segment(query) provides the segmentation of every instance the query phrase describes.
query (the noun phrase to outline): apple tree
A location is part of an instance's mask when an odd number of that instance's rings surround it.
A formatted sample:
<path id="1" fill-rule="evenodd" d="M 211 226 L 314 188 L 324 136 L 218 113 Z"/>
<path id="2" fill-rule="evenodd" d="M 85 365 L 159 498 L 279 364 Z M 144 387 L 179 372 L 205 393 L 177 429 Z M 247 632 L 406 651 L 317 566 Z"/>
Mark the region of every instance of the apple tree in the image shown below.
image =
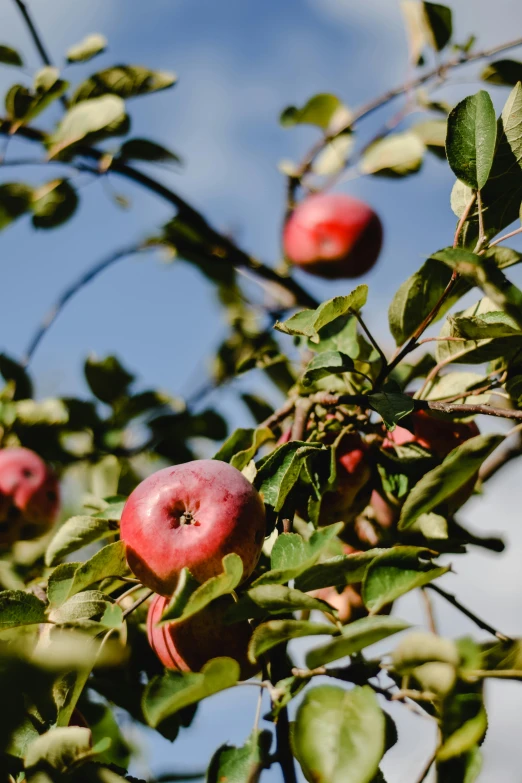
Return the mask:
<path id="1" fill-rule="evenodd" d="M 265 264 L 224 233 L 154 173 L 178 156 L 152 139 L 132 136 L 127 106 L 141 96 L 173 87 L 175 76 L 131 63 L 113 65 L 75 82 L 73 64 L 94 59 L 108 43 L 101 34 L 91 35 L 67 51 L 67 79 L 52 62 L 24 0 L 15 0 L 43 63 L 28 83 L 23 56 L 7 43 L 0 45 L 0 63 L 15 74 L 0 122 L 6 172 L 16 145 L 31 145 L 40 155 L 43 177 L 36 185 L 17 178 L 0 184 L 0 229 L 20 220 L 46 232 L 64 224 L 81 210 L 81 196 L 69 173 L 128 179 L 172 207 L 172 217 L 140 243 L 115 249 L 63 292 L 22 356 L 0 355 L 0 628 L 0 772 L 8 782 L 127 781 L 133 752 L 116 717 L 153 729 L 174 743 L 190 727 L 201 702 L 221 691 L 248 686 L 259 692 L 258 709 L 240 747 L 221 745 L 200 775 L 209 781 L 259 782 L 271 767 L 288 783 L 302 775 L 312 783 L 377 783 L 385 780 L 380 762 L 399 737 L 388 704 L 395 702 L 436 726 L 437 741 L 417 781 L 433 776 L 442 783 L 471 783 L 479 778 L 487 721 L 484 692 L 488 678 L 522 679 L 521 639 L 508 637 L 439 583 L 472 545 L 502 551 L 501 538 L 480 538 L 463 525 L 458 512 L 474 493 L 489 493 L 488 479 L 522 453 L 522 293 L 510 280 L 510 268 L 522 260 L 506 241 L 517 232 L 522 196 L 522 63 L 505 57 L 522 39 L 481 51 L 473 39 L 454 41 L 450 7 L 410 0 L 402 3 L 411 40 L 412 76 L 407 82 L 353 110 L 332 94 L 320 94 L 281 112 L 282 126 L 313 125 L 318 139 L 301 162 L 283 164 L 287 195 L 280 265 Z M 234 430 L 211 406 L 195 413 L 194 398 L 183 401 L 154 389 L 136 392 L 134 374 L 115 356 L 84 361 L 89 398 L 38 398 L 32 393 L 31 360 L 59 313 L 85 285 L 123 257 L 155 249 L 194 265 L 212 282 L 230 328 L 215 356 L 207 392 L 257 368 L 279 392 L 276 410 L 260 395 L 245 395 L 253 426 Z M 390 298 L 389 327 L 397 349 L 389 356 L 365 325 L 368 286 L 359 280 L 378 260 L 382 237 L 381 219 L 370 206 L 335 189 L 348 169 L 364 176 L 401 178 L 416 174 L 429 154 L 446 161 L 456 177 L 449 205 L 456 217 L 456 227 Z M 430 607 L 435 593 L 477 624 L 477 637 L 447 638 L 439 635 Z M 480 63 L 477 90 L 452 107 L 431 96 L 432 89 L 468 63 Z M 396 613 L 395 600 L 415 589 L 424 593 L 429 631 Z M 58 514 L 60 486 L 72 475 L 81 476 L 83 491 Z M 322 303 L 313 295 L 314 275 L 339 280 L 338 295 Z M 374 110 L 398 110 L 375 136 L 364 123 Z M 261 313 L 241 272 L 269 292 Z M 486 88 L 488 83 L 507 87 L 500 117 Z M 476 417 L 511 420 L 512 428 L 479 430 Z M 306 645 L 305 667 L 292 660 L 295 639 Z M 204 460 L 195 443 L 203 437 L 215 458 Z M 48 119 L 49 106 L 62 110 L 57 125 Z M 65 176 L 45 173 L 56 162 Z"/>

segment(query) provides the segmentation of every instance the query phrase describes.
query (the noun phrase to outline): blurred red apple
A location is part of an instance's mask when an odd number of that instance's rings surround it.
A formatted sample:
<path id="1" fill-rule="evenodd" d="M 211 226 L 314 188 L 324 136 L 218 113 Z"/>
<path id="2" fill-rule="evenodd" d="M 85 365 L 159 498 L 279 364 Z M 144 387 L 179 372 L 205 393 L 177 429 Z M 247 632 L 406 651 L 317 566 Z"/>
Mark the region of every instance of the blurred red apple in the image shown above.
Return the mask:
<path id="1" fill-rule="evenodd" d="M 371 491 L 372 470 L 368 460 L 368 448 L 359 433 L 351 432 L 344 435 L 337 447 L 337 476 L 335 489 L 324 494 L 322 501 L 319 522 L 323 525 L 338 521 L 350 522 L 367 504 Z"/>
<path id="2" fill-rule="evenodd" d="M 55 521 L 59 508 L 59 485 L 56 475 L 36 453 L 26 448 L 19 447 L 0 450 L 0 546 L 5 547 L 20 539 L 34 538 L 46 532 Z"/>
<path id="3" fill-rule="evenodd" d="M 381 221 L 375 212 L 364 202 L 344 194 L 316 194 L 308 197 L 297 206 L 289 218 L 284 229 L 283 242 L 285 255 L 292 263 L 306 271 L 319 276 L 332 279 L 359 277 L 371 269 L 377 260 L 381 248 L 383 232 Z"/>

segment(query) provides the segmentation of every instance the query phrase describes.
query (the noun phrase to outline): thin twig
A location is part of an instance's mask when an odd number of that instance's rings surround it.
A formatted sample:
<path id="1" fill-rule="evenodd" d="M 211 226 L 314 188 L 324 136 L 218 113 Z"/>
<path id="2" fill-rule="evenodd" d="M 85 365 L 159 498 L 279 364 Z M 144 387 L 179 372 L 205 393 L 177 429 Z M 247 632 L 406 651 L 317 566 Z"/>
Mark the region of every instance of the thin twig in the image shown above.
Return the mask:
<path id="1" fill-rule="evenodd" d="M 512 460 L 522 456 L 522 437 L 520 432 L 514 443 L 501 450 L 497 450 L 483 465 L 479 472 L 479 478 L 481 482 L 485 482 L 492 478 L 498 471 Z"/>
<path id="2" fill-rule="evenodd" d="M 23 361 L 24 366 L 28 366 L 38 346 L 58 316 L 69 301 L 89 283 L 93 281 L 96 277 L 115 263 L 128 256 L 150 249 L 142 245 L 133 244 L 120 249 L 112 253 L 106 258 L 92 266 L 88 271 L 84 273 L 73 283 L 64 290 L 47 314 L 29 342 Z"/>
<path id="3" fill-rule="evenodd" d="M 309 398 L 298 398 L 295 404 L 295 414 L 291 432 L 291 440 L 303 441 L 304 437 L 309 415 L 313 404 Z"/>
<path id="4" fill-rule="evenodd" d="M 453 248 L 457 248 L 461 232 L 464 225 L 475 202 L 477 194 L 473 193 L 472 197 L 466 206 L 458 222 L 455 233 L 453 243 Z"/>
<path id="5" fill-rule="evenodd" d="M 501 641 L 506 642 L 512 641 L 509 637 L 502 633 L 485 621 L 480 618 L 470 610 L 463 606 L 454 595 L 447 592 L 438 586 L 432 583 L 428 584 L 425 588 L 432 590 L 443 597 L 447 601 L 476 624 L 480 628 L 486 631 L 497 638 Z"/>
<path id="6" fill-rule="evenodd" d="M 489 243 L 488 247 L 490 248 L 518 234 L 522 233 L 522 227 L 519 228 L 508 233 Z"/>
<path id="7" fill-rule="evenodd" d="M 98 175 L 102 176 L 109 172 L 119 175 L 143 187 L 177 208 L 178 212 L 188 223 L 201 229 L 216 246 L 206 260 L 217 261 L 228 261 L 235 266 L 248 268 L 255 274 L 282 287 L 295 297 L 295 303 L 307 308 L 316 308 L 320 302 L 310 294 L 293 278 L 280 275 L 271 267 L 267 266 L 238 247 L 227 237 L 212 228 L 201 214 L 179 195 L 148 175 L 114 157 L 109 167 Z M 104 159 L 105 153 L 97 148 L 84 145 L 77 145 L 74 150 L 77 156 L 100 162 Z M 21 125 L 17 130 L 17 135 L 28 140 L 43 144 L 47 135 L 41 130 Z M 0 134 L 8 135 L 12 126 L 11 122 L 6 118 L 0 118 Z"/>
<path id="8" fill-rule="evenodd" d="M 360 312 L 355 312 L 354 310 L 353 314 L 357 320 L 363 330 L 371 343 L 380 356 L 383 362 L 383 366 L 387 366 L 387 358 L 383 350 L 379 345 L 365 323 Z"/>
<path id="9" fill-rule="evenodd" d="M 145 594 L 134 602 L 129 608 L 124 611 L 122 615 L 122 619 L 124 620 L 141 605 L 152 595 L 154 591 L 148 590 Z"/>
<path id="10" fill-rule="evenodd" d="M 270 416 L 262 422 L 259 426 L 271 429 L 275 428 L 278 425 L 292 412 L 295 406 L 296 402 L 295 398 L 289 398 L 282 407 L 277 410 Z"/>
<path id="11" fill-rule="evenodd" d="M 353 127 L 357 122 L 383 107 L 402 94 L 414 91 L 432 79 L 444 77 L 448 71 L 466 64 L 489 57 L 514 47 L 522 45 L 522 37 L 511 41 L 479 52 L 462 54 L 442 65 L 434 68 L 386 92 L 360 107 L 341 128 L 337 128 L 335 134 L 326 134 L 308 151 L 300 165 L 297 173 L 288 178 L 288 200 L 289 206 L 294 202 L 295 192 L 303 176 L 309 172 L 315 159 L 330 142 Z"/>
<path id="12" fill-rule="evenodd" d="M 428 624 L 429 629 L 432 633 L 436 634 L 438 633 L 435 618 L 434 611 L 430 595 L 423 586 L 421 589 L 421 593 L 426 613 Z"/>

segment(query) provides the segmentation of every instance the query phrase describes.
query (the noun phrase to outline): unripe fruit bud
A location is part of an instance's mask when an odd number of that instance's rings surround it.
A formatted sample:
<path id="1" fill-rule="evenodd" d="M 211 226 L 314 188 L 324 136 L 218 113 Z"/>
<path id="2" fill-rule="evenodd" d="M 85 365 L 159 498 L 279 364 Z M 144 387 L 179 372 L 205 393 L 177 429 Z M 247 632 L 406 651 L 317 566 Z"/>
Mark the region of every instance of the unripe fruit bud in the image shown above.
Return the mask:
<path id="1" fill-rule="evenodd" d="M 265 509 L 260 495 L 239 470 L 224 462 L 209 459 L 194 461 L 160 470 L 147 478 L 131 493 L 123 510 L 120 527 L 121 537 L 126 546 L 128 564 L 133 572 L 143 584 L 161 595 L 171 596 L 175 588 L 181 571 L 185 566 L 200 583 L 223 572 L 222 558 L 229 553 L 237 553 L 243 561 L 243 581 L 251 574 L 260 556 L 265 534 Z"/>
<path id="2" fill-rule="evenodd" d="M 255 675 L 260 669 L 248 660 L 247 651 L 252 632 L 248 622 L 244 621 L 229 625 L 224 624 L 225 613 L 234 603 L 231 596 L 224 596 L 213 602 L 198 613 L 181 622 L 174 622 L 161 626 L 157 625 L 170 599 L 160 596 L 156 596 L 150 606 L 147 618 L 147 632 L 149 643 L 165 667 L 184 672 L 197 672 L 210 660 L 217 657 L 231 657 L 239 662 L 241 679 L 247 679 Z"/>
<path id="3" fill-rule="evenodd" d="M 285 255 L 292 263 L 313 274 L 330 279 L 359 277 L 371 269 L 377 260 L 381 248 L 383 231 L 381 221 L 377 215 L 366 203 L 344 194 L 316 194 L 308 197 L 296 207 L 285 225 L 283 241 Z"/>
<path id="4" fill-rule="evenodd" d="M 55 520 L 59 509 L 59 487 L 56 475 L 36 453 L 29 449 L 20 447 L 0 449 L 0 547 L 8 546 L 17 540 L 34 538 L 46 532 Z"/>

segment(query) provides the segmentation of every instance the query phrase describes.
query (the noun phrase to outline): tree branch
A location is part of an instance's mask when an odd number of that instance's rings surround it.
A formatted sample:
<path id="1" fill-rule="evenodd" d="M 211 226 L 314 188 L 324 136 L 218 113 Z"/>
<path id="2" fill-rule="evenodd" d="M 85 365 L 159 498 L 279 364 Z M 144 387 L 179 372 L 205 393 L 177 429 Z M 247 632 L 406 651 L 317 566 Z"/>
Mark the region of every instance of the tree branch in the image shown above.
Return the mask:
<path id="1" fill-rule="evenodd" d="M 522 456 L 522 434 L 518 432 L 515 442 L 501 450 L 496 450 L 492 456 L 485 462 L 479 472 L 479 478 L 481 482 L 485 482 L 492 478 L 505 464 L 518 457 Z"/>
<path id="2" fill-rule="evenodd" d="M 434 78 L 445 78 L 447 71 L 478 60 L 485 59 L 512 48 L 522 45 L 522 37 L 514 40 L 479 52 L 463 54 L 416 77 L 386 92 L 362 106 L 351 115 L 350 120 L 333 134 L 327 134 L 312 146 L 302 161 L 296 174 L 288 178 L 288 202 L 291 206 L 295 199 L 295 192 L 302 178 L 310 171 L 315 159 L 328 144 L 340 135 L 351 129 L 357 122 L 383 107 L 401 95 L 412 91 Z"/>
<path id="3" fill-rule="evenodd" d="M 467 415 L 477 414 L 495 416 L 495 417 L 518 420 L 522 420 L 522 410 L 508 409 L 498 408 L 483 404 L 466 404 L 448 403 L 437 401 L 411 399 L 415 410 L 426 410 L 428 409 L 443 412 L 449 414 L 453 413 Z M 327 406 L 335 406 L 344 404 L 348 404 L 369 407 L 369 400 L 367 395 L 357 394 L 356 395 L 344 394 L 339 395 L 320 392 L 309 397 L 312 403 Z"/>
<path id="4" fill-rule="evenodd" d="M 471 611 L 465 607 L 457 600 L 455 596 L 447 592 L 433 583 L 428 584 L 425 588 L 432 590 L 443 597 L 443 598 L 476 624 L 478 627 L 496 637 L 501 641 L 506 642 L 512 641 L 511 639 L 480 618 Z"/>
<path id="5" fill-rule="evenodd" d="M 64 290 L 47 314 L 38 328 L 30 339 L 23 361 L 24 366 L 28 366 L 38 346 L 54 322 L 68 302 L 81 290 L 89 283 L 93 281 L 96 277 L 115 263 L 130 255 L 151 249 L 144 246 L 134 244 L 120 249 L 112 253 L 108 257 L 97 263 L 84 273 L 73 283 Z"/>
<path id="6" fill-rule="evenodd" d="M 146 174 L 124 162 L 114 158 L 106 170 L 97 172 L 100 176 L 108 172 L 112 172 L 138 184 L 177 208 L 179 215 L 196 228 L 204 229 L 207 235 L 222 252 L 215 256 L 211 255 L 210 260 L 229 260 L 234 266 L 248 268 L 256 275 L 281 286 L 293 296 L 295 303 L 305 307 L 316 308 L 319 302 L 291 277 L 285 277 L 279 274 L 272 268 L 264 264 L 235 245 L 232 240 L 211 227 L 203 216 L 178 194 Z M 33 142 L 44 143 L 47 134 L 38 129 L 21 126 L 16 130 L 16 135 Z M 100 162 L 104 157 L 105 153 L 97 148 L 79 144 L 74 150 L 77 156 Z M 8 119 L 0 119 L 0 134 L 9 135 L 12 124 Z"/>

